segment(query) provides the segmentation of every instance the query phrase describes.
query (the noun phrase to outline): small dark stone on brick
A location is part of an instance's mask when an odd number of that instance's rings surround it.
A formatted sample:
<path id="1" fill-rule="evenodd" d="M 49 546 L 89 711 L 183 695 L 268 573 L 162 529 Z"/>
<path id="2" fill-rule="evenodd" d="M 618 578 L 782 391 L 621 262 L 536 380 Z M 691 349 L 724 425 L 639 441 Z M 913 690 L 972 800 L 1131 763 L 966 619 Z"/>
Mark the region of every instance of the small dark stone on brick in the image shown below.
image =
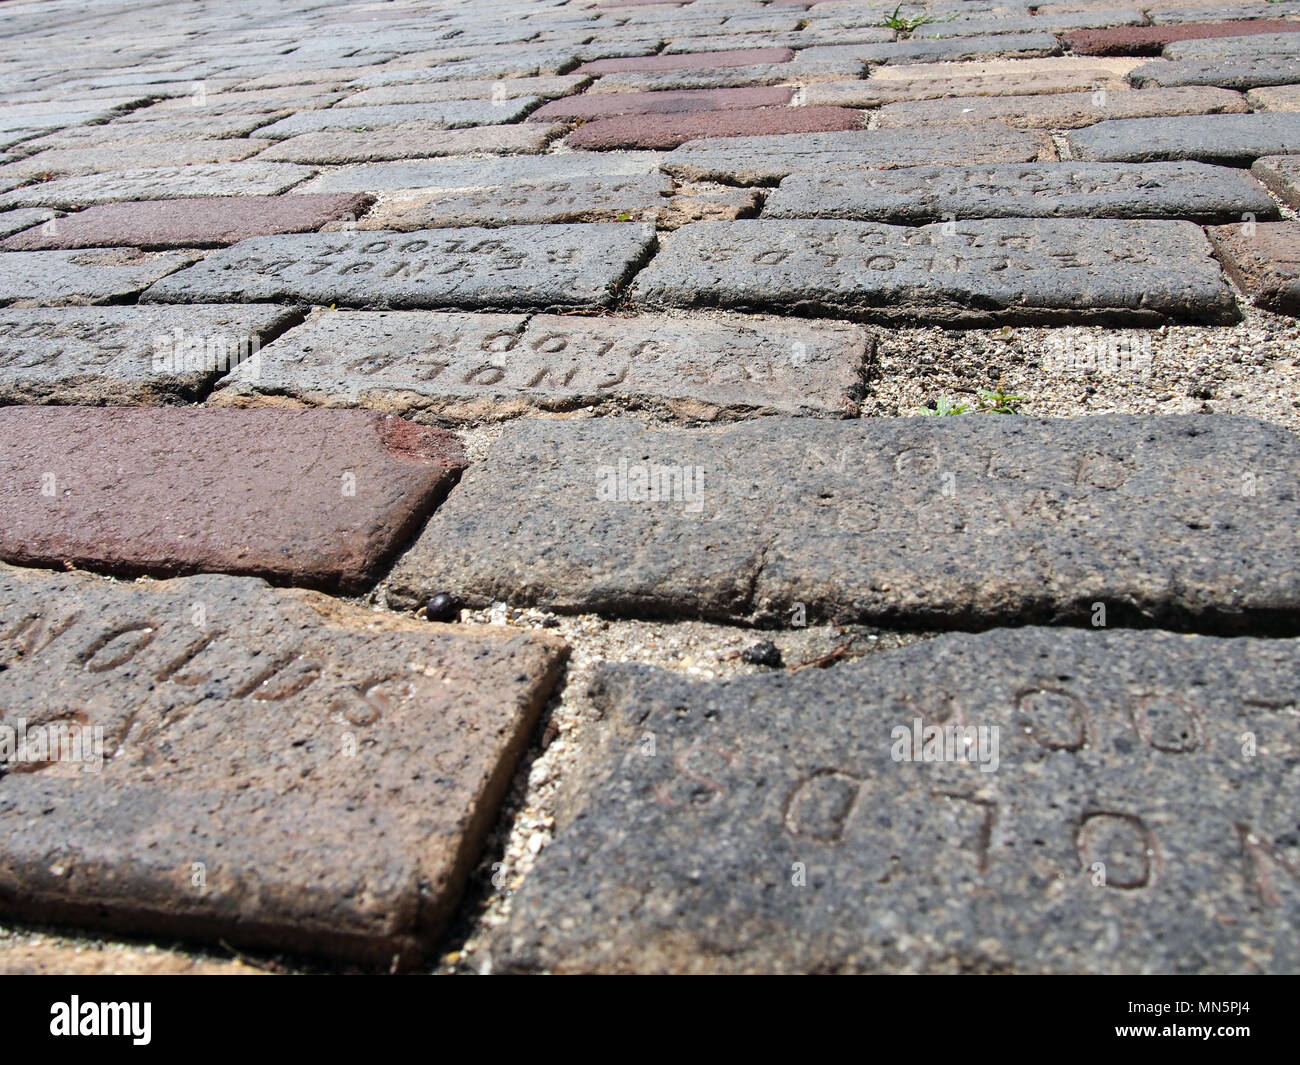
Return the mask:
<path id="1" fill-rule="evenodd" d="M 743 661 L 752 665 L 759 665 L 774 668 L 780 668 L 783 664 L 781 652 L 771 640 L 764 640 L 744 650 L 741 656 Z"/>
<path id="2" fill-rule="evenodd" d="M 450 595 L 446 593 L 438 593 L 431 598 L 426 606 L 425 613 L 427 620 L 435 622 L 447 622 L 456 620 L 460 608 L 458 602 Z"/>

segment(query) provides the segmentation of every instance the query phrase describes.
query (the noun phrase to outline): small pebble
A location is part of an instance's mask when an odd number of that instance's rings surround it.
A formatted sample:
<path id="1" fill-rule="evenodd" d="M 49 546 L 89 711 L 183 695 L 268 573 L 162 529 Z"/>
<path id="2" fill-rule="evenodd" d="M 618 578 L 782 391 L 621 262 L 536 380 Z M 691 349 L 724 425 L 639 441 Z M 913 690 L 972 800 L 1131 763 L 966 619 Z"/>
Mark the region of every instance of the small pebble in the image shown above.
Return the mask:
<path id="1" fill-rule="evenodd" d="M 760 665 L 772 668 L 780 668 L 783 664 L 783 659 L 780 651 L 772 641 L 762 641 L 743 651 L 741 657 L 744 662 L 754 665 Z"/>

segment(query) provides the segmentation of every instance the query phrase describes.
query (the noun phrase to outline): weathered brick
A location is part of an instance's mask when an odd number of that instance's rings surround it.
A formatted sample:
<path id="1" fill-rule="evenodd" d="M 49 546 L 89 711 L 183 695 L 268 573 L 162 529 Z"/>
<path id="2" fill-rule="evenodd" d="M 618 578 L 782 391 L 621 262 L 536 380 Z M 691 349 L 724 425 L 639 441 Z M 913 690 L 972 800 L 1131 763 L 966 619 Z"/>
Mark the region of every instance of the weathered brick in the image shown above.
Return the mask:
<path id="1" fill-rule="evenodd" d="M 688 141 L 704 138 L 765 136 L 860 129 L 865 127 L 867 114 L 847 107 L 769 107 L 750 110 L 721 110 L 688 114 L 642 115 L 596 120 L 583 125 L 567 137 L 566 144 L 575 149 L 603 150 L 623 148 L 672 149 Z"/>
<path id="2" fill-rule="evenodd" d="M 1255 304 L 1279 313 L 1300 315 L 1300 221 L 1280 221 L 1251 224 L 1215 227 L 1209 231 L 1211 239 L 1230 276 Z"/>
<path id="3" fill-rule="evenodd" d="M 624 72 L 652 72 L 706 68 L 723 68 L 787 62 L 795 56 L 794 50 L 787 48 L 753 48 L 749 49 L 603 59 L 584 63 L 575 69 L 575 73 L 600 75 Z"/>
<path id="4" fill-rule="evenodd" d="M 240 411 L 193 408 L 101 408 L 64 406 L 0 408 L 0 470 L 12 489 L 0 503 L 0 560 L 54 568 L 66 564 L 112 573 L 168 575 L 212 571 L 263 576 L 278 582 L 355 591 L 364 588 L 439 500 L 464 464 L 458 441 L 450 435 L 377 414 L 354 411 Z"/>
<path id="5" fill-rule="evenodd" d="M 1171 23 L 1152 26 L 1133 26 L 1082 30 L 1068 34 L 1066 40 L 1073 52 L 1086 55 L 1157 55 L 1166 44 L 1182 40 L 1296 32 L 1300 32 L 1300 23 L 1279 19 L 1261 19 L 1248 21 Z"/>
<path id="6" fill-rule="evenodd" d="M 0 722 L 30 744 L 56 726 L 83 744 L 80 751 L 60 740 L 61 760 L 31 762 L 33 747 L 0 778 L 0 911 L 10 918 L 95 926 L 167 940 L 180 938 L 339 957 L 386 969 L 413 965 L 448 923 L 520 753 L 563 661 L 563 645 L 549 637 L 420 622 L 376 613 L 314 593 L 276 591 L 256 579 L 205 575 L 157 583 L 123 583 L 0 567 Z M 88 756 L 98 747 L 104 756 L 98 772 Z"/>
<path id="7" fill-rule="evenodd" d="M 252 236 L 316 230 L 329 221 L 361 214 L 374 198 L 357 194 L 261 197 L 216 197 L 145 201 L 129 201 L 98 205 L 16 235 L 0 242 L 0 249 L 7 251 L 134 245 L 146 248 L 191 247 L 230 244 Z"/>

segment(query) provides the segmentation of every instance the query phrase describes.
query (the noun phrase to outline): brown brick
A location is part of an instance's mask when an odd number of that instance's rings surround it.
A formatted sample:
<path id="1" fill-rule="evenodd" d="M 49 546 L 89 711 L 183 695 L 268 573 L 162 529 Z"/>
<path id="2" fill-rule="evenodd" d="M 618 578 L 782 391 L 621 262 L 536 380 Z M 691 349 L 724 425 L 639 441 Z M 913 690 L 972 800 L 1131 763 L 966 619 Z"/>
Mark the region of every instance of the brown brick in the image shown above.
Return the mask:
<path id="1" fill-rule="evenodd" d="M 93 206 L 81 212 L 58 219 L 54 227 L 44 225 L 19 233 L 0 243 L 0 249 L 12 251 L 124 246 L 155 248 L 227 245 L 255 236 L 312 231 L 340 217 L 360 215 L 373 201 L 372 196 L 357 194 L 306 194 L 287 196 L 235 196 L 117 202 Z"/>
<path id="2" fill-rule="evenodd" d="M 756 108 L 789 104 L 795 89 L 787 86 L 755 86 L 742 88 L 591 94 L 576 95 L 550 102 L 531 114 L 528 121 L 545 121 L 579 119 L 589 120 L 627 115 L 658 114 Z"/>
<path id="3" fill-rule="evenodd" d="M 124 583 L 0 566 L 0 721 L 30 743 L 52 725 L 76 730 L 54 750 L 12 743 L 0 785 L 0 914 L 46 922 L 93 925 L 170 940 L 180 938 L 329 955 L 381 966 L 410 964 L 427 948 L 454 910 L 516 763 L 558 672 L 565 649 L 556 639 L 508 630 L 441 625 L 368 610 L 316 593 L 273 589 L 254 579 L 209 574 L 164 582 Z"/>
<path id="4" fill-rule="evenodd" d="M 1215 227 L 1208 231 L 1226 271 L 1255 304 L 1275 312 L 1300 316 L 1300 221 L 1282 221 L 1269 223 L 1245 223 Z"/>
<path id="5" fill-rule="evenodd" d="M 1166 44 L 1176 41 L 1207 38 L 1300 32 L 1300 22 L 1278 19 L 1260 20 L 1193 23 L 1178 23 L 1153 26 L 1130 26 L 1078 31 L 1067 35 L 1066 40 L 1075 53 L 1087 55 L 1158 55 Z"/>
<path id="6" fill-rule="evenodd" d="M 748 49 L 601 59 L 582 64 L 572 72 L 579 74 L 600 74 L 626 72 L 644 72 L 707 68 L 739 67 L 760 64 L 789 62 L 794 56 L 794 50 L 787 48 L 754 48 Z"/>
<path id="7" fill-rule="evenodd" d="M 213 571 L 263 576 L 276 582 L 356 591 L 365 587 L 441 498 L 464 464 L 458 440 L 450 434 L 372 412 L 338 411 L 90 408 L 72 407 L 11 407 L 0 411 L 0 477 L 9 488 L 0 501 L 0 560 L 38 566 L 72 565 L 110 573 L 166 575 Z"/>
<path id="8" fill-rule="evenodd" d="M 569 136 L 566 143 L 572 148 L 593 149 L 636 148 L 649 149 L 672 149 L 688 141 L 701 138 L 774 135 L 862 129 L 865 125 L 865 113 L 854 109 L 829 106 L 815 107 L 776 107 L 737 111 L 718 111 L 681 115 L 658 115 L 630 116 L 600 120 L 583 125 Z"/>

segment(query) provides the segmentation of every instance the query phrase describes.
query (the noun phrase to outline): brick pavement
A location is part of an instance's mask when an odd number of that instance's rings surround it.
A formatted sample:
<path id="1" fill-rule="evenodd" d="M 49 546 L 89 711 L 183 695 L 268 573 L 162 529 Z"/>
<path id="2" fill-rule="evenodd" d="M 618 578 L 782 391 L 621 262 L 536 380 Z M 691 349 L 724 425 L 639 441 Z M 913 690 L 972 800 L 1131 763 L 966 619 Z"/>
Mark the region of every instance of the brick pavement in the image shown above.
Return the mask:
<path id="1" fill-rule="evenodd" d="M 1300 3 L 885 4 L 882 0 L 533 0 L 101 5 L 55 0 L 0 9 L 0 727 L 0 918 L 17 923 L 11 970 L 213 971 L 221 965 L 167 946 L 178 937 L 292 967 L 431 967 L 444 971 L 1279 971 L 1295 969 L 1300 901 L 1297 764 L 1300 366 Z M 142 954 L 95 937 L 119 932 L 160 945 Z"/>

